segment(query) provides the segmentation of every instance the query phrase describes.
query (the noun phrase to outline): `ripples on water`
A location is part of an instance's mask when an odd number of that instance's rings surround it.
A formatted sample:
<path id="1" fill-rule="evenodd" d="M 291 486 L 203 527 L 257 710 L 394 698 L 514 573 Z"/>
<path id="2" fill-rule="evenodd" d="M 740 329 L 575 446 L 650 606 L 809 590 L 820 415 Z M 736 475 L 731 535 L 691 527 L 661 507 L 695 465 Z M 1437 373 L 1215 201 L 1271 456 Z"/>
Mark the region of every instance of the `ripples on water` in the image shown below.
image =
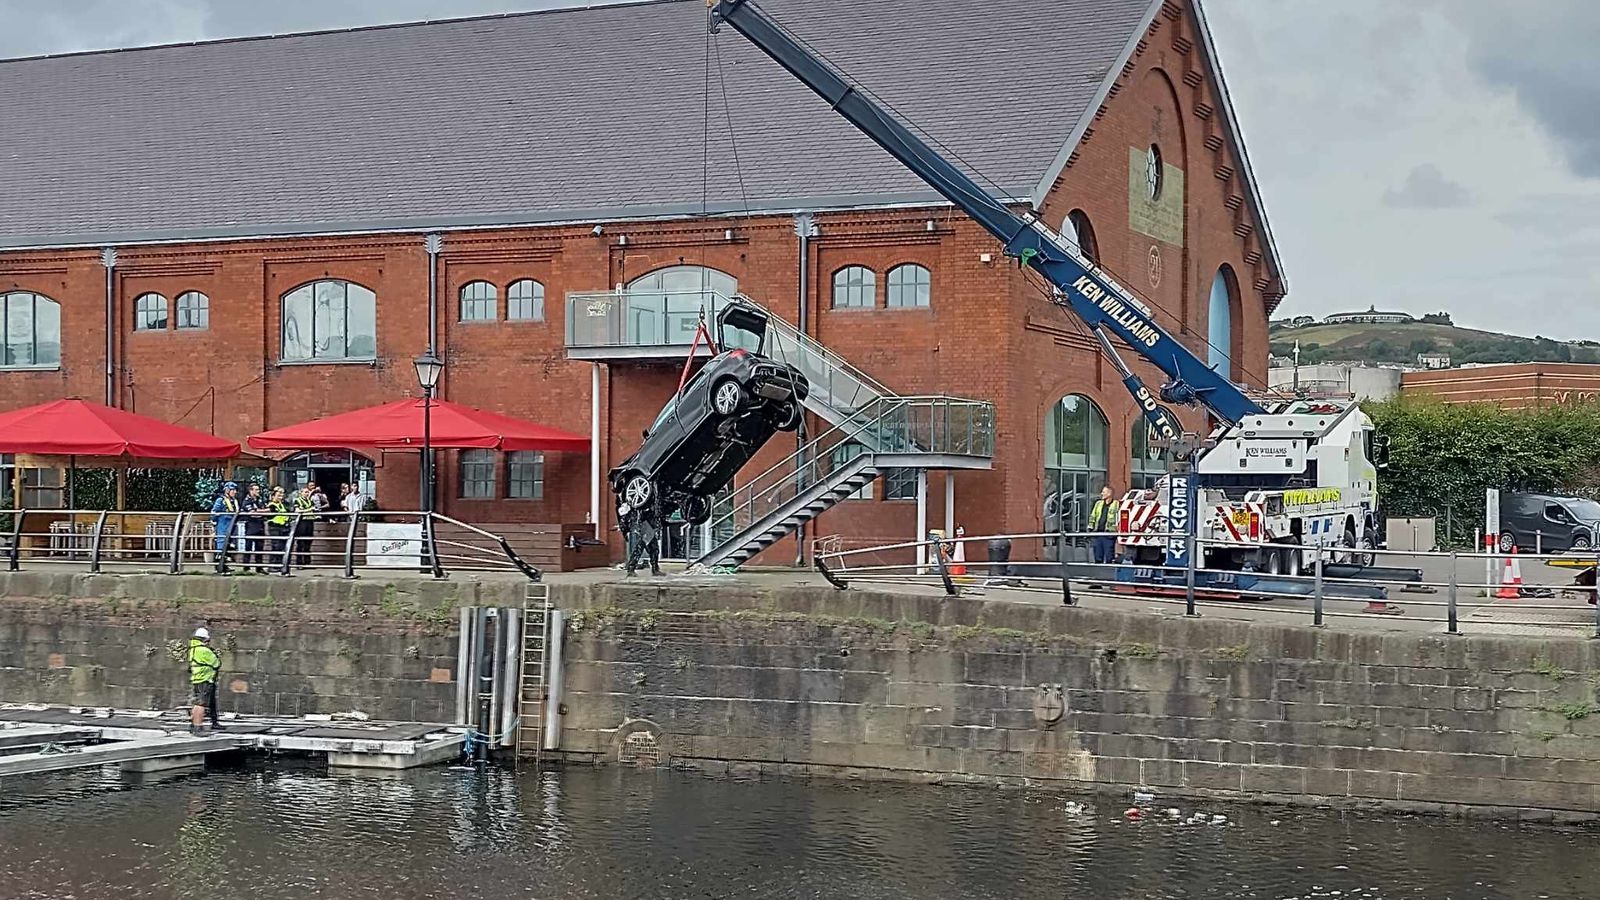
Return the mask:
<path id="1" fill-rule="evenodd" d="M 542 776 L 436 769 L 398 775 L 329 775 L 313 769 L 274 766 L 135 782 L 108 771 L 10 780 L 0 784 L 0 900 L 219 900 L 502 898 L 641 900 L 648 898 L 884 898 L 888 900 L 1000 900 L 1086 898 L 1357 898 L 1579 898 L 1600 896 L 1600 877 L 1590 873 L 1595 831 L 1422 818 L 1203 804 L 1204 811 L 1229 816 L 1226 826 L 1124 821 L 1119 801 L 988 789 L 776 780 L 716 780 L 683 773 L 577 769 Z M 1173 801 L 1186 817 L 1197 806 Z"/>

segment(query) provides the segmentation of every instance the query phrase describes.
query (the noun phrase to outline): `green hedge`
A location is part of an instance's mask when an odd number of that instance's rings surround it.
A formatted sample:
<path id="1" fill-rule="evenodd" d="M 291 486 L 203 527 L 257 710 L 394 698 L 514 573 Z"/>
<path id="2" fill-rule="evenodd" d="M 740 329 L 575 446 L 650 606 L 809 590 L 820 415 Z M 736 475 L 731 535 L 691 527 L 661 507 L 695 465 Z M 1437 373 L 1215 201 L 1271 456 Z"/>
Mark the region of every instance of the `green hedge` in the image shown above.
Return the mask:
<path id="1" fill-rule="evenodd" d="M 1404 397 L 1362 404 L 1376 425 L 1378 435 L 1389 438 L 1389 465 L 1379 471 L 1380 493 L 1387 516 L 1453 516 L 1456 527 L 1467 532 L 1482 525 L 1485 489 L 1561 492 L 1592 496 L 1600 486 L 1600 403 L 1573 404 L 1526 410 L 1505 410 L 1491 404 L 1445 404 L 1428 397 Z M 1470 535 L 1456 534 L 1457 544 Z"/>

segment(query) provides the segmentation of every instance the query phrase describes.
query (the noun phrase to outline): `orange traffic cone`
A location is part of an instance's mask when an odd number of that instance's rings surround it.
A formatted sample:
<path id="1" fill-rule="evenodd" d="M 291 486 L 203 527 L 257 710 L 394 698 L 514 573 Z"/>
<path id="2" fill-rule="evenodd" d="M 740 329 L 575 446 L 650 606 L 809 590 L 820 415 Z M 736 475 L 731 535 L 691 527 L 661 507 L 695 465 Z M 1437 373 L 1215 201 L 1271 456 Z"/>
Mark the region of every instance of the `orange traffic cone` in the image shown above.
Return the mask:
<path id="1" fill-rule="evenodd" d="M 964 529 L 959 526 L 955 530 L 957 541 L 952 542 L 953 549 L 949 557 L 949 571 L 952 576 L 965 576 L 967 571 L 963 541 L 958 539 L 964 535 Z"/>
<path id="2" fill-rule="evenodd" d="M 1516 548 L 1513 546 L 1511 554 L 1506 557 L 1501 586 L 1495 596 L 1500 599 L 1515 599 L 1519 597 L 1522 581 Z"/>

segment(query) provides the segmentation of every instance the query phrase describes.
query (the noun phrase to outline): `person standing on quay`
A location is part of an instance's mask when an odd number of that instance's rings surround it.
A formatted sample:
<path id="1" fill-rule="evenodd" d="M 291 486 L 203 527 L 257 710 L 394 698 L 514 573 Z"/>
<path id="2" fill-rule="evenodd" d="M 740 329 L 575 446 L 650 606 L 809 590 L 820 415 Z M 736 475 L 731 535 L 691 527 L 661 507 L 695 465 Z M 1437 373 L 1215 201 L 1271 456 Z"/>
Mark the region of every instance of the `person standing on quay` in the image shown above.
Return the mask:
<path id="1" fill-rule="evenodd" d="M 191 721 L 190 731 L 194 734 L 205 734 L 202 725 L 208 715 L 212 729 L 221 730 L 218 711 L 217 682 L 220 669 L 220 658 L 210 645 L 211 636 L 208 629 L 202 626 L 196 629 L 188 647 L 188 662 L 192 695 L 190 715 Z"/>
<path id="2" fill-rule="evenodd" d="M 244 544 L 240 558 L 246 572 L 253 566 L 258 573 L 266 575 L 268 559 L 265 543 L 267 512 L 267 503 L 261 492 L 261 485 L 257 482 L 251 482 L 247 488 L 245 497 L 239 502 L 243 521 Z"/>
<path id="3" fill-rule="evenodd" d="M 303 568 L 311 565 L 311 545 L 314 528 L 316 506 L 313 497 L 316 482 L 310 482 L 295 493 L 292 502 L 293 511 L 298 514 L 298 521 L 293 527 L 292 539 L 295 543 L 295 563 Z"/>
<path id="4" fill-rule="evenodd" d="M 270 514 L 267 525 L 269 555 L 267 557 L 274 564 L 281 564 L 286 557 L 290 538 L 292 515 L 286 499 L 285 489 L 281 486 L 275 486 L 265 507 Z"/>
<path id="5" fill-rule="evenodd" d="M 1093 562 L 1099 564 L 1108 564 L 1114 561 L 1116 539 L 1114 535 L 1105 532 L 1113 532 L 1117 529 L 1118 507 L 1111 486 L 1107 484 L 1101 488 L 1099 498 L 1092 507 L 1089 520 L 1089 531 L 1096 533 L 1092 543 Z"/>
<path id="6" fill-rule="evenodd" d="M 240 510 L 240 505 L 237 495 L 237 483 L 230 481 L 224 484 L 221 494 L 214 500 L 211 510 L 211 518 L 215 528 L 215 570 L 217 574 L 225 575 L 231 573 L 228 564 L 228 549 L 236 527 Z"/>

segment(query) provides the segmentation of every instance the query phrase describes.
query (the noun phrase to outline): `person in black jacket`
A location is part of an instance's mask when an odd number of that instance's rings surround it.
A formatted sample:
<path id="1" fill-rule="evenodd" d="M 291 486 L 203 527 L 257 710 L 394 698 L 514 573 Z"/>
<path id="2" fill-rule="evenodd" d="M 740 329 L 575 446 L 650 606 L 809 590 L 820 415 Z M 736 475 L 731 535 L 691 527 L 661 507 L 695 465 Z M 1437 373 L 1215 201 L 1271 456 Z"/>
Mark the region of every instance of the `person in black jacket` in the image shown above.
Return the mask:
<path id="1" fill-rule="evenodd" d="M 244 535 L 241 562 L 246 571 L 253 567 L 260 574 L 267 574 L 268 555 L 265 544 L 267 512 L 267 503 L 262 494 L 260 483 L 252 482 L 240 504 Z"/>

